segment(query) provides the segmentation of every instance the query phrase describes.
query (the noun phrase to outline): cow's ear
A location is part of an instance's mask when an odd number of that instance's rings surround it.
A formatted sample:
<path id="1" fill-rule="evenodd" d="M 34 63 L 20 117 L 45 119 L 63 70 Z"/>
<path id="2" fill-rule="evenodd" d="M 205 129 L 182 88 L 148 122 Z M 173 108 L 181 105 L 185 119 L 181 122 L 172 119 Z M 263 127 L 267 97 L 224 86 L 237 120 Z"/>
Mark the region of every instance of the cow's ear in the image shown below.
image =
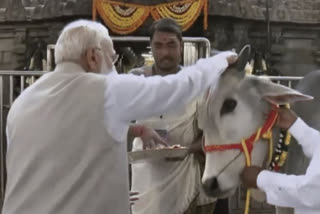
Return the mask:
<path id="1" fill-rule="evenodd" d="M 252 81 L 255 81 L 255 84 L 258 91 L 262 98 L 273 104 L 278 104 L 278 105 L 296 102 L 299 101 L 303 101 L 312 100 L 313 98 L 312 96 L 306 95 L 288 87 L 278 84 L 276 84 L 272 82 L 265 78 L 252 78 Z"/>

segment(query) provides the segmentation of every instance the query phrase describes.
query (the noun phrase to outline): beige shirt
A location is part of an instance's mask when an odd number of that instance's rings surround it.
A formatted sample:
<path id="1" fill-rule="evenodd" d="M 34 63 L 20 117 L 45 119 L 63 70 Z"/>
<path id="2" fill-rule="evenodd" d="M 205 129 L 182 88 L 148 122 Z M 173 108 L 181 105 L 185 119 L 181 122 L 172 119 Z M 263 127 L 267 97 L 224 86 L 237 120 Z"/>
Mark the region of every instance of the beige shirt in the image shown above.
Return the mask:
<path id="1" fill-rule="evenodd" d="M 132 164 L 132 191 L 140 192 L 139 199 L 132 208 L 133 214 L 146 214 L 151 213 L 155 214 L 174 213 L 181 214 L 185 212 L 193 201 L 196 200 L 198 205 L 204 205 L 216 201 L 216 198 L 207 197 L 202 189 L 201 180 L 200 164 L 197 158 L 193 155 L 189 155 L 184 160 L 175 162 L 169 162 L 165 160 L 156 160 Z M 168 133 L 168 143 L 172 145 L 177 144 L 188 147 L 192 144 L 199 134 L 197 123 L 197 99 L 188 104 L 182 109 L 176 112 L 168 113 L 139 122 L 140 123 L 157 129 L 164 130 Z M 151 66 L 146 66 L 141 68 L 132 70 L 131 73 L 138 75 L 150 76 L 154 73 Z M 138 138 L 134 140 L 133 151 L 142 150 L 142 141 Z"/>

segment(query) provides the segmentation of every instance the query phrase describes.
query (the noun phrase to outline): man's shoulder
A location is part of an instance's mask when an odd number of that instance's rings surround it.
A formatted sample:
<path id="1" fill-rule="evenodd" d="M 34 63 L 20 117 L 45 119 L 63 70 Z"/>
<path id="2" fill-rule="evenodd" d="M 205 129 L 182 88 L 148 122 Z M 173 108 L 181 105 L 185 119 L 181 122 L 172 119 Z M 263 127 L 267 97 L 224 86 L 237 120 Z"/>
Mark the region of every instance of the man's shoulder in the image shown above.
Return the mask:
<path id="1" fill-rule="evenodd" d="M 129 71 L 130 74 L 138 75 L 151 76 L 152 76 L 152 66 L 142 66 L 144 67 L 135 68 Z"/>

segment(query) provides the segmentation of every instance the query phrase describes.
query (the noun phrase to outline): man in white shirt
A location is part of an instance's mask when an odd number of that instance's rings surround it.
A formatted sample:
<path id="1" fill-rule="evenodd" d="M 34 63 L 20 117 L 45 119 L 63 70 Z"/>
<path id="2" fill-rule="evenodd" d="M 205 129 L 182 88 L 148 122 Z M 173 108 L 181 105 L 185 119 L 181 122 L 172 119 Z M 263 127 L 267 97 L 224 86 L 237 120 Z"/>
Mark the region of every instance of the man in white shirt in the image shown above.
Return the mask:
<path id="1" fill-rule="evenodd" d="M 162 77 L 157 76 L 148 78 L 131 75 L 118 75 L 113 64 L 116 55 L 107 29 L 101 24 L 90 21 L 80 20 L 66 26 L 59 37 L 55 49 L 55 58 L 56 66 L 55 71 L 44 75 L 32 85 L 25 90 L 15 101 L 10 110 L 7 120 L 7 140 L 8 144 L 7 159 L 7 182 L 2 214 L 64 214 L 68 213 L 87 214 L 103 214 L 107 213 L 120 214 L 127 214 L 129 209 L 128 164 L 126 146 L 127 134 L 130 122 L 135 119 L 143 119 L 182 107 L 211 85 L 216 83 L 228 64 L 235 61 L 234 53 L 226 52 L 212 58 L 200 60 L 194 65 L 183 69 L 179 74 Z M 138 129 L 134 131 L 136 136 L 144 135 L 144 129 Z"/>
<path id="2" fill-rule="evenodd" d="M 178 112 L 161 114 L 143 121 L 138 121 L 138 123 L 147 125 L 165 134 L 170 146 L 178 144 L 182 146 L 190 148 L 190 153 L 185 157 L 175 161 L 164 159 L 134 163 L 132 165 L 132 190 L 139 192 L 139 199 L 132 208 L 132 214 L 160 214 L 164 213 L 169 214 L 213 214 L 215 209 L 216 198 L 208 197 L 202 189 L 201 179 L 204 166 L 204 155 L 202 151 L 201 140 L 202 134 L 198 127 L 197 118 L 197 100 L 193 100 Z M 152 76 L 158 75 L 163 76 L 179 73 L 182 68 L 180 65 L 183 50 L 182 31 L 179 25 L 172 18 L 164 18 L 153 23 L 150 30 L 150 44 L 155 63 L 151 66 L 146 66 L 129 71 L 137 75 Z M 133 146 L 133 151 L 143 150 L 140 139 L 135 139 Z M 170 197 L 170 201 L 166 200 Z"/>
<path id="3" fill-rule="evenodd" d="M 278 126 L 282 128 L 289 129 L 289 131 L 302 147 L 305 155 L 311 159 L 310 163 L 307 169 L 306 174 L 302 175 L 290 175 L 282 174 L 265 170 L 259 167 L 254 166 L 245 168 L 242 174 L 243 183 L 250 188 L 258 188 L 265 192 L 267 197 L 267 202 L 270 204 L 282 207 L 289 207 L 294 208 L 295 214 L 320 214 L 320 199 L 319 195 L 320 191 L 320 167 L 319 169 L 320 161 L 320 132 L 306 125 L 301 119 L 297 117 L 293 111 L 286 109 L 282 109 L 279 113 Z"/>

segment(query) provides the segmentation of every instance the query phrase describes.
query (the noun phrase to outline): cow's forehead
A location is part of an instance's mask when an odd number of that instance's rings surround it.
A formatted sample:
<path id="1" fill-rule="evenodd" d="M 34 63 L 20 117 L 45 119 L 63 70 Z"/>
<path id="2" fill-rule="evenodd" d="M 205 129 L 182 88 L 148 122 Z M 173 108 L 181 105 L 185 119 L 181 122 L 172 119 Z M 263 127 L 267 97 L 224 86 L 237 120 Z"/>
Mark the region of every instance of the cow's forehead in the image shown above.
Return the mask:
<path id="1" fill-rule="evenodd" d="M 208 117 L 211 121 L 211 123 L 215 121 L 219 115 L 220 110 L 225 100 L 230 98 L 234 99 L 239 102 L 246 103 L 253 108 L 260 108 L 261 100 L 260 94 L 258 92 L 256 86 L 256 81 L 259 81 L 259 78 L 248 76 L 244 76 L 246 77 L 240 79 L 236 76 L 231 75 L 227 75 L 222 78 L 219 82 L 217 86 L 209 95 L 207 99 L 206 105 Z M 250 111 L 250 109 L 247 110 Z"/>

